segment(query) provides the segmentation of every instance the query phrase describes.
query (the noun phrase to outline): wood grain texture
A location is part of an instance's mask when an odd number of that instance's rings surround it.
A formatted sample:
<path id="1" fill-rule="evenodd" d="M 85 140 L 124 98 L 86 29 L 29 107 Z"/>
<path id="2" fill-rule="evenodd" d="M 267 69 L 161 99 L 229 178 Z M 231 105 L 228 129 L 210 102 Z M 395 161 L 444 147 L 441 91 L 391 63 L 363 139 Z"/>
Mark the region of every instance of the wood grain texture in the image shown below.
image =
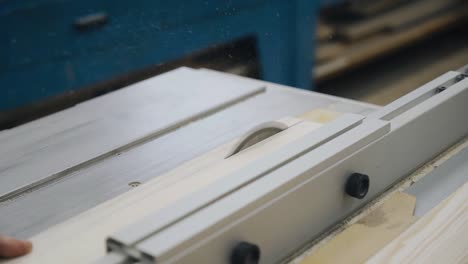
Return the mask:
<path id="1" fill-rule="evenodd" d="M 297 119 L 289 118 L 280 121 L 288 124 L 291 127 L 227 159 L 223 159 L 236 141 L 226 144 L 182 165 L 171 171 L 157 178 L 130 191 L 91 209 L 32 238 L 35 248 L 31 255 L 12 261 L 11 263 L 70 263 L 88 263 L 105 254 L 105 240 L 108 235 L 134 222 L 148 214 L 168 206 L 194 192 L 237 169 L 256 160 L 265 154 L 278 149 L 305 134 L 318 128 L 321 124 L 310 122 L 301 122 Z"/>
<path id="2" fill-rule="evenodd" d="M 300 263 L 303 264 L 362 263 L 397 236 L 415 221 L 415 217 L 412 216 L 416 201 L 415 197 L 407 194 L 398 192 L 394 194 L 380 206 L 354 224 L 347 228 L 320 247 L 314 252 L 303 259 Z"/>
<path id="3" fill-rule="evenodd" d="M 420 219 L 413 225 L 381 250 L 366 263 L 378 263 L 467 263 L 468 259 L 468 183 L 465 183 L 462 187 Z"/>

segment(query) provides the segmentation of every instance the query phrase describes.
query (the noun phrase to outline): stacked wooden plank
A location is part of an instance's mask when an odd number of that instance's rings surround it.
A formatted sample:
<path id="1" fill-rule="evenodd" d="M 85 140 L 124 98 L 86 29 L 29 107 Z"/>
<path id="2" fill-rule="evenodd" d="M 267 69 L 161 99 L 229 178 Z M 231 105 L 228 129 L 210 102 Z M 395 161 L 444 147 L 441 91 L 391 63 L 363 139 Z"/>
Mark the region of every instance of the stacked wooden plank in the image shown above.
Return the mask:
<path id="1" fill-rule="evenodd" d="M 376 12 L 364 12 L 358 15 L 353 14 L 351 19 L 349 14 L 344 18 L 337 18 L 336 15 L 323 18 L 318 30 L 319 34 L 319 41 L 316 56 L 317 65 L 313 73 L 317 81 L 323 81 L 349 69 L 370 61 L 417 41 L 430 38 L 434 33 L 447 29 L 463 20 L 468 15 L 468 5 L 462 1 L 452 0 L 445 1 L 433 0 L 426 1 L 420 0 L 415 0 L 395 5 L 389 5 L 388 10 Z M 325 31 L 328 32 L 328 38 L 323 37 Z M 352 12 L 356 13 L 355 8 Z"/>

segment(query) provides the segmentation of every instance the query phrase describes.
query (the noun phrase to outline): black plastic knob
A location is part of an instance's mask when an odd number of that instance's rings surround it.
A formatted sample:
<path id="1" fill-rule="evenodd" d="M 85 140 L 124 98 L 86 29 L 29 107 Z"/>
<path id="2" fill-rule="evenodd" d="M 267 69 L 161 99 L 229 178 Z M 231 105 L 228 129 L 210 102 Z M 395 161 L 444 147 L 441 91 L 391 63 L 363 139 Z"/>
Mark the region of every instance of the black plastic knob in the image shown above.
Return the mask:
<path id="1" fill-rule="evenodd" d="M 231 264 L 255 264 L 259 263 L 260 257 L 260 249 L 257 245 L 246 242 L 241 242 L 236 245 L 232 251 L 230 261 Z"/>
<path id="2" fill-rule="evenodd" d="M 444 86 L 440 86 L 436 88 L 435 93 L 437 94 L 442 92 L 446 90 L 447 88 Z"/>
<path id="3" fill-rule="evenodd" d="M 348 178 L 346 184 L 345 190 L 347 194 L 353 197 L 359 199 L 363 199 L 367 194 L 369 189 L 370 179 L 369 181 L 369 176 L 364 174 L 358 173 L 352 173 Z"/>
<path id="4" fill-rule="evenodd" d="M 464 74 L 460 74 L 455 77 L 455 81 L 458 82 L 464 79 L 465 79 L 466 75 Z"/>

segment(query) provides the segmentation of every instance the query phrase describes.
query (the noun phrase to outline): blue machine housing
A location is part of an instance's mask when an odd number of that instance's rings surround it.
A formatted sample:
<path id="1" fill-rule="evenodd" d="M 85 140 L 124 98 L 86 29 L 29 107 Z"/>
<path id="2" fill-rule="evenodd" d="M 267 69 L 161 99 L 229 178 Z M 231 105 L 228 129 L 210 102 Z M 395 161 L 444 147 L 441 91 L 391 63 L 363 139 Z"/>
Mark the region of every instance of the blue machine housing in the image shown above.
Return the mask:
<path id="1" fill-rule="evenodd" d="M 7 111 L 116 77 L 125 73 L 180 58 L 213 45 L 225 43 L 247 36 L 255 36 L 260 60 L 262 78 L 270 81 L 308 89 L 312 89 L 311 76 L 314 28 L 316 10 L 319 5 L 317 1 L 305 0 L 286 1 L 282 0 L 244 0 L 222 1 L 216 0 L 172 1 L 144 0 L 126 1 L 108 0 L 98 1 L 84 0 L 80 1 L 66 0 L 26 0 L 20 1 L 0 0 L 0 30 L 2 37 L 0 49 L 0 82 L 1 88 L 0 111 Z M 84 30 L 78 30 L 75 24 L 80 17 L 101 12 L 109 17 L 107 23 Z"/>

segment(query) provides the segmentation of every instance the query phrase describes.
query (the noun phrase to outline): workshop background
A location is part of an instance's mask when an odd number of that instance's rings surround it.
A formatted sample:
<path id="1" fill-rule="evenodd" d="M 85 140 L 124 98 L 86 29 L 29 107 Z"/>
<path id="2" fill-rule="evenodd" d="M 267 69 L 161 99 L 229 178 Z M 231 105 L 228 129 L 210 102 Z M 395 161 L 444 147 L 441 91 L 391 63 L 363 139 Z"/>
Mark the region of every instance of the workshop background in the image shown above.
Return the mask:
<path id="1" fill-rule="evenodd" d="M 120 1 L 24 0 L 20 1 L 0 0 L 0 30 L 2 37 L 0 52 L 0 129 L 6 129 L 74 105 L 80 102 L 178 67 L 208 68 L 261 79 L 380 105 L 385 105 L 446 71 L 459 68 L 468 62 L 468 29 L 467 25 L 468 3 L 462 0 L 351 0 L 318 1 L 306 0 L 282 1 L 278 0 L 186 1 Z"/>

